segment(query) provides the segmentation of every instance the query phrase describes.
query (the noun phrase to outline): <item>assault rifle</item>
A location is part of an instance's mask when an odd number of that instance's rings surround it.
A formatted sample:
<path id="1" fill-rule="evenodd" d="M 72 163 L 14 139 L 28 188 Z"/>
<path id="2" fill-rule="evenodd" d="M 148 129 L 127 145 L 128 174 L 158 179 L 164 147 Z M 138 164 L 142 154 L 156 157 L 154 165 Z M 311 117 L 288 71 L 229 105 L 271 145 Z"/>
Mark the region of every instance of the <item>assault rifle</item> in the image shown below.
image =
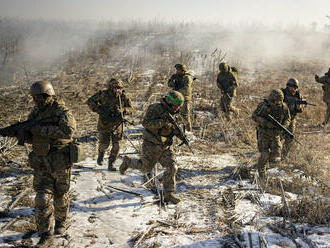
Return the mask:
<path id="1" fill-rule="evenodd" d="M 279 122 L 271 115 L 269 114 L 268 113 L 266 117 L 265 115 L 266 120 L 270 121 L 273 124 L 277 127 L 282 130 L 291 138 L 295 140 L 298 144 L 302 145 L 302 143 L 298 140 L 297 140 L 292 132 L 291 132 Z"/>
<path id="2" fill-rule="evenodd" d="M 15 123 L 7 127 L 0 129 L 0 135 L 4 137 L 8 136 L 11 137 L 17 137 L 18 141 L 18 145 L 24 146 L 24 142 L 25 142 L 27 136 L 31 135 L 29 131 L 30 128 L 34 126 L 47 124 L 43 122 L 46 120 L 49 120 L 54 118 L 54 116 L 50 116 L 39 120 L 35 120 L 33 119 Z"/>
<path id="3" fill-rule="evenodd" d="M 304 105 L 317 106 L 316 104 L 312 104 L 304 100 L 292 100 L 286 99 L 283 101 L 289 104 L 293 104 Z"/>
<path id="4" fill-rule="evenodd" d="M 194 154 L 193 150 L 192 149 L 189 144 L 189 141 L 179 126 L 174 118 L 171 114 L 167 112 L 166 117 L 174 127 L 175 129 L 175 133 L 179 134 L 177 135 L 178 137 L 182 142 L 179 146 L 183 145 L 184 144 L 188 147 L 190 151 Z"/>

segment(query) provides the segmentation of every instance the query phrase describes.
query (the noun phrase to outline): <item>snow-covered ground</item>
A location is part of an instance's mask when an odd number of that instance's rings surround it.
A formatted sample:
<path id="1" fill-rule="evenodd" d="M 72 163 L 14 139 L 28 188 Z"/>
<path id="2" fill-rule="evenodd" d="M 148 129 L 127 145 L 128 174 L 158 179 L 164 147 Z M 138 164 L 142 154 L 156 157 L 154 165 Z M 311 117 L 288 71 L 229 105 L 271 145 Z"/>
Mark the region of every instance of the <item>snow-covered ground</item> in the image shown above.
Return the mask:
<path id="1" fill-rule="evenodd" d="M 294 243 L 288 238 L 273 232 L 266 225 L 282 219 L 278 217 L 265 217 L 262 211 L 272 205 L 281 204 L 281 197 L 273 195 L 258 193 L 261 206 L 246 198 L 240 199 L 234 207 L 227 211 L 222 207 L 223 197 L 229 189 L 233 192 L 241 188 L 246 189 L 255 187 L 247 181 L 228 180 L 228 176 L 237 164 L 235 157 L 231 154 L 205 155 L 197 150 L 195 155 L 181 151 L 177 157 L 179 167 L 177 193 L 183 200 L 177 205 L 169 205 L 162 207 L 155 203 L 155 195 L 149 190 L 143 186 L 143 176 L 137 171 L 128 170 L 127 175 L 107 171 L 106 166 L 97 166 L 94 157 L 90 156 L 84 161 L 74 166 L 70 193 L 72 197 L 70 213 L 69 228 L 63 236 L 56 236 L 56 247 L 101 247 L 134 247 L 167 247 L 189 247 L 193 248 L 202 247 L 224 247 L 228 242 L 228 231 L 225 222 L 221 228 L 220 220 L 224 219 L 223 214 L 230 214 L 240 225 L 241 245 L 248 247 L 248 239 L 249 233 L 254 247 L 258 247 L 258 236 L 264 237 L 269 247 L 295 247 Z M 25 217 L 33 216 L 33 209 L 17 206 L 11 211 L 9 217 L 0 218 L 0 247 L 27 247 L 37 243 L 38 238 L 35 232 L 30 235 L 20 232 L 14 232 L 9 228 L 2 230 L 7 224 L 17 216 L 22 216 L 13 225 L 23 224 L 29 220 Z M 306 235 L 320 247 L 330 247 L 330 228 L 313 227 Z M 11 200 L 5 193 L 7 188 L 15 183 L 15 175 L 1 179 L 0 210 L 4 210 Z M 132 145 L 125 139 L 124 153 L 134 152 Z M 297 240 L 304 248 L 309 246 L 302 240 Z M 119 158 L 115 165 L 117 169 L 123 159 Z M 89 154 L 95 154 L 94 148 L 90 147 Z M 114 188 L 126 190 L 134 193 L 126 193 Z M 140 140 L 134 140 L 134 145 L 138 146 Z"/>

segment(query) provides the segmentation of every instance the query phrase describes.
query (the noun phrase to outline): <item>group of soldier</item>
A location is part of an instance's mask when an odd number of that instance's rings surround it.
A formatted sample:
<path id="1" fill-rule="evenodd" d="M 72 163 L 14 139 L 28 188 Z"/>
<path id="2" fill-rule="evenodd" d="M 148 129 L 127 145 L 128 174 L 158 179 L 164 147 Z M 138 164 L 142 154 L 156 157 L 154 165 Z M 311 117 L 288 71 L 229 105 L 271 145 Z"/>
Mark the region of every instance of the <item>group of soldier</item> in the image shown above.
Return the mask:
<path id="1" fill-rule="evenodd" d="M 70 147 L 76 127 L 75 119 L 69 109 L 65 107 L 64 103 L 56 97 L 52 84 L 48 81 L 38 81 L 31 85 L 30 92 L 36 105 L 27 119 L 36 122 L 24 130 L 24 142 L 32 144 L 32 151 L 29 155 L 29 164 L 34 170 L 34 178 L 33 185 L 36 192 L 35 201 L 35 217 L 38 231 L 40 238 L 37 247 L 49 247 L 53 242 L 53 223 L 55 218 L 54 234 L 61 234 L 66 231 L 69 208 L 68 192 L 70 185 L 71 169 L 73 164 Z M 175 195 L 177 167 L 173 147 L 173 136 L 183 139 L 173 123 L 172 118 L 185 125 L 187 131 L 192 131 L 192 117 L 191 109 L 193 77 L 189 74 L 186 66 L 182 64 L 175 64 L 176 73 L 168 79 L 168 85 L 171 89 L 166 96 L 162 97 L 158 103 L 151 104 L 146 111 L 142 123 L 144 128 L 142 150 L 139 159 L 124 156 L 119 169 L 121 174 L 125 173 L 128 168 L 137 169 L 146 174 L 151 172 L 158 161 L 165 169 L 162 179 L 164 191 L 164 201 L 176 204 L 181 200 Z M 291 77 L 287 82 L 285 89 L 272 90 L 268 98 L 259 104 L 251 117 L 257 124 L 257 138 L 260 157 L 257 163 L 257 168 L 260 176 L 265 177 L 266 166 L 268 162 L 278 162 L 287 155 L 292 144 L 292 137 L 284 135 L 266 116 L 272 116 L 278 122 L 292 132 L 295 132 L 295 119 L 297 114 L 303 111 L 300 102 L 299 83 L 297 79 Z M 97 165 L 103 165 L 105 154 L 112 141 L 112 146 L 108 161 L 108 171 L 116 171 L 114 164 L 119 154 L 123 134 L 125 115 L 131 115 L 134 109 L 129 96 L 125 93 L 123 82 L 117 78 L 107 79 L 107 89 L 98 92 L 86 101 L 91 110 L 99 115 L 97 127 L 99 134 L 99 139 Z M 232 105 L 238 85 L 237 69 L 225 63 L 220 63 L 217 84 L 222 94 L 220 103 L 222 111 L 229 120 L 232 114 L 237 115 L 239 110 Z M 323 84 L 324 99 L 328 106 L 323 126 L 329 121 L 330 113 L 330 70 L 322 77 L 315 76 L 316 81 Z M 18 132 L 7 132 L 0 135 L 18 137 Z"/>

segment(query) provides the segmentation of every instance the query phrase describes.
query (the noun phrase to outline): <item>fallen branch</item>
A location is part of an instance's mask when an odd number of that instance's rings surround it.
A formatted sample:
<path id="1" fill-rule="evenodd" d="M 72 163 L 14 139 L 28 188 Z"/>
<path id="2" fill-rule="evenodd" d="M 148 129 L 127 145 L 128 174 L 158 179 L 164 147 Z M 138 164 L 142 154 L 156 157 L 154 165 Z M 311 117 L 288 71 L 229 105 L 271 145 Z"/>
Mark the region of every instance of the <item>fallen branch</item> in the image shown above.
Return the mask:
<path id="1" fill-rule="evenodd" d="M 296 246 L 296 247 L 300 248 L 302 247 L 295 239 L 291 234 L 285 233 L 282 231 L 277 227 L 269 223 L 267 225 L 268 229 L 269 228 L 273 231 L 277 233 L 278 233 L 284 237 L 290 238 L 294 243 Z"/>
<path id="2" fill-rule="evenodd" d="M 27 188 L 20 193 L 19 194 L 16 198 L 5 210 L 5 211 L 9 211 L 8 212 L 16 207 L 16 206 L 23 197 L 28 193 L 32 191 L 32 189 L 31 188 Z"/>
<path id="3" fill-rule="evenodd" d="M 154 228 L 158 226 L 158 224 L 153 224 L 155 225 L 150 226 L 140 237 L 135 243 L 133 247 L 133 248 L 137 248 L 139 245 L 145 238 Z"/>
<path id="4" fill-rule="evenodd" d="M 1 233 L 8 229 L 9 228 L 16 222 L 20 219 L 21 219 L 21 216 L 20 216 L 16 217 L 16 218 L 12 220 L 0 229 L 0 233 Z"/>
<path id="5" fill-rule="evenodd" d="M 139 193 L 123 189 L 109 185 L 106 186 L 112 189 L 113 189 L 126 193 L 131 194 L 142 197 L 143 195 Z"/>

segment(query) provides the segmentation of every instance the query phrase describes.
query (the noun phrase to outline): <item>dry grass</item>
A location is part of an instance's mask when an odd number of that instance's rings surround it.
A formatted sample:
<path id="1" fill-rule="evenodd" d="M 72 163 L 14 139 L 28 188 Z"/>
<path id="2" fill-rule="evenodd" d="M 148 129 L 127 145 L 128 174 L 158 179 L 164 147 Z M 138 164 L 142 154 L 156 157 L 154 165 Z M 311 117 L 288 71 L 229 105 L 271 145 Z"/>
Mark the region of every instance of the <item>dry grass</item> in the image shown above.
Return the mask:
<path id="1" fill-rule="evenodd" d="M 285 189 L 296 193 L 303 194 L 302 199 L 292 203 L 293 215 L 296 220 L 314 221 L 318 223 L 324 223 L 325 218 L 321 211 L 306 211 L 310 209 L 320 209 L 329 215 L 329 210 L 326 206 L 312 200 L 305 195 L 311 185 L 317 193 L 329 198 L 329 189 L 328 180 L 330 176 L 328 152 L 330 145 L 327 128 L 321 130 L 315 127 L 318 123 L 322 122 L 325 111 L 325 106 L 321 100 L 322 96 L 321 86 L 313 82 L 314 73 L 321 71 L 324 66 L 321 62 L 294 58 L 284 58 L 279 64 L 264 64 L 252 74 L 248 74 L 249 68 L 245 68 L 239 58 L 233 58 L 230 64 L 239 67 L 239 81 L 240 85 L 234 104 L 241 110 L 238 116 L 230 121 L 226 120 L 220 110 L 220 93 L 215 82 L 219 62 L 226 60 L 226 54 L 222 50 L 208 51 L 202 54 L 197 54 L 176 46 L 165 48 L 156 39 L 150 42 L 148 47 L 138 47 L 136 51 L 131 49 L 133 44 L 144 39 L 146 35 L 145 31 L 129 32 L 119 32 L 114 35 L 90 43 L 87 49 L 78 53 L 71 53 L 69 58 L 55 74 L 41 74 L 35 77 L 51 80 L 58 94 L 66 103 L 73 112 L 78 124 L 77 137 L 88 135 L 96 128 L 97 116 L 89 110 L 85 102 L 88 97 L 104 87 L 104 80 L 108 77 L 116 76 L 125 80 L 127 92 L 132 94 L 132 98 L 136 106 L 136 113 L 133 118 L 140 120 L 148 104 L 157 100 L 168 91 L 166 83 L 168 78 L 174 71 L 173 65 L 180 62 L 187 64 L 190 68 L 194 68 L 201 64 L 203 68 L 193 86 L 194 111 L 209 112 L 211 117 L 196 117 L 193 124 L 196 128 L 195 134 L 201 138 L 198 142 L 193 143 L 193 148 L 205 154 L 216 154 L 226 152 L 231 152 L 238 155 L 238 159 L 242 164 L 250 165 L 255 162 L 256 156 L 250 157 L 257 153 L 255 129 L 255 124 L 251 119 L 251 114 L 259 102 L 268 95 L 271 89 L 285 87 L 286 80 L 290 77 L 297 77 L 301 83 L 302 95 L 309 101 L 319 106 L 313 107 L 307 106 L 304 112 L 297 117 L 297 138 L 305 145 L 296 147 L 282 164 L 282 168 L 290 175 L 295 175 L 295 169 L 303 170 L 305 177 L 312 180 L 295 180 L 290 183 L 283 182 Z M 1 126 L 7 125 L 16 121 L 25 119 L 32 106 L 31 98 L 27 94 L 29 84 L 21 83 L 19 87 L 1 89 L 0 106 L 8 106 L 8 108 L 0 108 Z M 15 147 L 5 161 L 18 155 L 25 158 L 25 148 Z M 270 180 L 268 191 L 279 194 L 277 183 Z M 17 75 L 16 82 L 26 82 L 26 75 Z M 143 73 L 149 69 L 153 69 L 154 73 L 150 75 Z M 157 34 L 166 37 L 166 33 Z"/>

